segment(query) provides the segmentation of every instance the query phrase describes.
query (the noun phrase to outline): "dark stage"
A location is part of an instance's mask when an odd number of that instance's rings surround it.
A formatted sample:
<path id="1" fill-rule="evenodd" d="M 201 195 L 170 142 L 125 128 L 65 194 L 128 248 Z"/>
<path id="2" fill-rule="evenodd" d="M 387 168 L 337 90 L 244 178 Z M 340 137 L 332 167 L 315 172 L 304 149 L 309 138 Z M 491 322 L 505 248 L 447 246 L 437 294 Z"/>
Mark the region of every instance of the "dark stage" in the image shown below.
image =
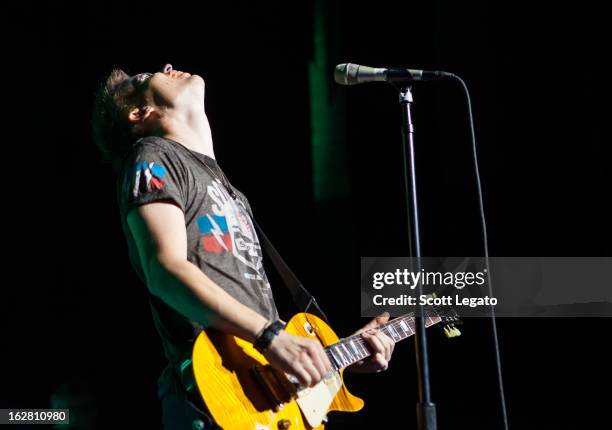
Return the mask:
<path id="1" fill-rule="evenodd" d="M 78 3 L 23 4 L 13 11 L 17 28 L 4 38 L 7 44 L 5 73 L 29 76 L 7 80 L 6 107 L 18 100 L 15 118 L 5 119 L 5 166 L 12 168 L 5 181 L 5 269 L 3 293 L 0 408 L 48 408 L 53 404 L 68 404 L 74 419 L 92 424 L 57 428 L 161 428 L 155 381 L 165 362 L 144 290 L 131 269 L 117 211 L 114 174 L 93 145 L 89 126 L 94 90 L 115 65 L 132 74 L 157 70 L 169 61 L 176 68 L 201 75 L 206 80 L 206 105 L 218 160 L 233 184 L 248 196 L 257 219 L 299 277 L 318 299 L 339 336 L 348 335 L 365 323 L 359 308 L 359 256 L 407 256 L 408 242 L 403 184 L 400 110 L 395 89 L 383 83 L 344 87 L 333 83 L 334 65 L 349 62 L 373 66 L 447 70 L 463 77 L 471 90 L 491 255 L 499 257 L 612 257 L 610 140 L 605 117 L 609 39 L 603 5 L 592 1 L 561 5 L 557 2 L 464 2 L 450 1 L 374 3 L 324 0 L 297 2 Z M 608 427 L 610 318 L 499 318 L 498 327 L 510 429 L 592 429 Z M 424 256 L 483 256 L 482 239 L 466 104 L 458 84 L 445 81 L 414 86 L 414 115 L 422 247 Z M 503 429 L 490 323 L 487 319 L 465 319 L 460 338 L 448 339 L 436 327 L 428 330 L 433 399 L 437 406 L 439 429 Z M 389 371 L 377 375 L 346 374 L 347 387 L 367 403 L 362 412 L 330 415 L 329 428 L 416 429 L 417 390 L 413 339 L 397 345 Z M 266 266 L 283 317 L 295 312 L 269 261 Z"/>

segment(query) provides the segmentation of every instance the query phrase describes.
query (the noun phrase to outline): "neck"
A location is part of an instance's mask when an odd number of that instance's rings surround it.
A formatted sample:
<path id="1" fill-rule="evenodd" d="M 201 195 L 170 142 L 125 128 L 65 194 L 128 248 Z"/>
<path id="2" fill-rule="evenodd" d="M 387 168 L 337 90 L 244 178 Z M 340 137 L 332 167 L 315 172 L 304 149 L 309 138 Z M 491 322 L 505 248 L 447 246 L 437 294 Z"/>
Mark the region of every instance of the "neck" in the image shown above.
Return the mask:
<path id="1" fill-rule="evenodd" d="M 327 354 L 331 362 L 335 364 L 337 368 L 343 368 L 362 360 L 372 354 L 366 341 L 358 334 L 341 340 L 334 344 L 330 345 L 325 348 Z M 391 338 L 396 342 L 403 340 L 413 335 L 415 331 L 415 327 L 414 314 L 410 313 L 390 321 L 379 328 L 382 332 Z M 434 316 L 428 316 L 423 319 L 427 328 L 440 322 L 441 318 L 436 315 Z"/>
<path id="2" fill-rule="evenodd" d="M 195 113 L 190 113 L 168 117 L 164 117 L 161 122 L 161 136 L 175 141 L 191 150 L 201 153 L 215 159 L 211 129 L 205 112 L 197 112 Z"/>

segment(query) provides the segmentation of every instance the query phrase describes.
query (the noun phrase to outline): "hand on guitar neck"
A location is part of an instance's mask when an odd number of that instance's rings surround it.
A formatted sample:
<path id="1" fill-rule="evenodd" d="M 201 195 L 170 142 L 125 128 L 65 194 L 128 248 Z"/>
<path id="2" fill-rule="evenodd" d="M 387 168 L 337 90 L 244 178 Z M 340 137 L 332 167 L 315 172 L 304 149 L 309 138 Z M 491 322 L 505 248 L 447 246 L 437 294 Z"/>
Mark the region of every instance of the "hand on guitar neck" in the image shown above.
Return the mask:
<path id="1" fill-rule="evenodd" d="M 201 332 L 194 345 L 192 366 L 200 394 L 214 418 L 222 428 L 229 430 L 260 429 L 282 429 L 301 430 L 323 430 L 327 413 L 334 411 L 355 412 L 363 408 L 364 402 L 350 393 L 344 384 L 343 371 L 348 368 L 363 371 L 377 372 L 386 369 L 395 343 L 411 337 L 415 331 L 415 316 L 411 313 L 389 320 L 388 314 L 377 317 L 353 335 L 340 339 L 324 321 L 312 314 L 302 313 L 293 316 L 282 330 L 272 338 L 263 355 L 252 343 L 239 337 L 213 330 Z M 460 334 L 455 326 L 459 321 L 455 313 L 442 309 L 432 309 L 424 319 L 427 327 L 440 323 L 449 338 Z M 302 386 L 298 386 L 293 375 L 297 377 Z"/>
<path id="2" fill-rule="evenodd" d="M 334 370 L 321 343 L 315 340 L 297 336 L 281 331 L 273 340 L 268 351 L 264 354 L 267 360 L 276 368 L 298 378 L 301 386 L 306 387 L 311 387 L 319 383 L 327 373 Z M 360 334 L 367 343 L 371 352 L 370 356 L 348 367 L 352 371 L 364 373 L 373 373 L 387 370 L 395 342 L 388 336 L 378 329 L 389 321 L 389 313 L 384 313 L 371 321 L 352 335 Z"/>
<path id="3" fill-rule="evenodd" d="M 358 362 L 348 367 L 347 370 L 363 373 L 375 373 L 387 370 L 395 344 L 394 340 L 378 329 L 389 321 L 389 314 L 385 312 L 372 320 L 361 329 L 354 333 L 352 336 L 360 334 L 367 343 L 371 350 L 371 355 L 365 359 Z"/>

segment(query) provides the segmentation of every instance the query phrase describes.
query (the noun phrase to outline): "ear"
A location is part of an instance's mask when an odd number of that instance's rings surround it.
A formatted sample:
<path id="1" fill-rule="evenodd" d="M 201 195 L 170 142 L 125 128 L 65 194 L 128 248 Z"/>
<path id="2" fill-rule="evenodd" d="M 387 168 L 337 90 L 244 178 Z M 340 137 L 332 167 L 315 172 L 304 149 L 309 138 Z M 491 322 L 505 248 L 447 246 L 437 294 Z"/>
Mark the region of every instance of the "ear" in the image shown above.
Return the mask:
<path id="1" fill-rule="evenodd" d="M 132 123 L 137 123 L 146 121 L 149 117 L 155 110 L 150 106 L 142 106 L 144 107 L 136 108 L 132 109 L 128 114 L 128 120 Z"/>

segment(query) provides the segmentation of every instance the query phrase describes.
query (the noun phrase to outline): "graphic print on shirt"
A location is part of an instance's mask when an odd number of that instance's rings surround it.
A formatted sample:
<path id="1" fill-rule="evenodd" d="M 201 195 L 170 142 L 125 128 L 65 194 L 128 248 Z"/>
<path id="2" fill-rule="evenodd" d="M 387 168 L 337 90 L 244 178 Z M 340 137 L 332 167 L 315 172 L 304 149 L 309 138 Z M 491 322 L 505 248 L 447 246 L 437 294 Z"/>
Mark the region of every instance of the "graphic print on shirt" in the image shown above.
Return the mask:
<path id="1" fill-rule="evenodd" d="M 225 216 L 212 215 L 208 214 L 207 215 L 198 217 L 196 221 L 197 221 L 198 230 L 202 236 L 201 241 L 202 246 L 207 252 L 218 253 L 232 251 L 233 248 L 232 241 Z"/>
<path id="2" fill-rule="evenodd" d="M 164 178 L 166 175 L 166 170 L 162 165 L 151 162 L 136 163 L 134 185 L 132 192 L 134 197 L 137 197 L 139 193 L 142 193 L 160 190 L 164 187 L 165 183 Z"/>
<path id="3" fill-rule="evenodd" d="M 255 232 L 254 226 L 242 201 L 232 199 L 221 183 L 216 178 L 207 188 L 207 193 L 213 201 L 211 208 L 212 213 L 203 215 L 197 218 L 198 229 L 202 235 L 201 244 L 205 251 L 214 253 L 229 252 L 248 268 L 243 277 L 247 279 L 261 282 L 263 295 L 267 300 L 271 300 L 271 291 L 263 267 L 263 256 Z"/>

